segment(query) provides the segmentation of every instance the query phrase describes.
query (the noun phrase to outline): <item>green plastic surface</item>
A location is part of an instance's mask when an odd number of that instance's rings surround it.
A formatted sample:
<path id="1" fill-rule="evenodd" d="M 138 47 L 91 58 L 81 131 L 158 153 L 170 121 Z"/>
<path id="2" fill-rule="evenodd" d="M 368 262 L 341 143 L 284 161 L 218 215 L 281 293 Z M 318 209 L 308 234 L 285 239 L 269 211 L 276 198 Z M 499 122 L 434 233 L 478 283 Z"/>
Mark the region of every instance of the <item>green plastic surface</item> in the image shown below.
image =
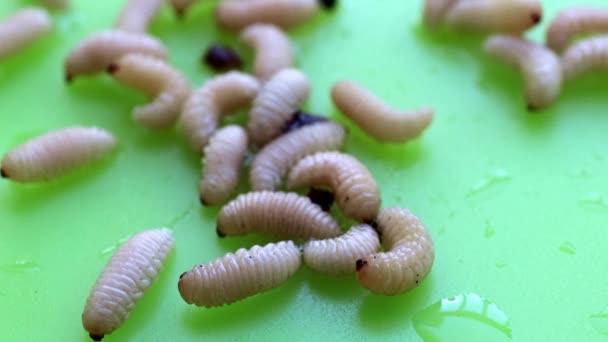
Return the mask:
<path id="1" fill-rule="evenodd" d="M 328 94 L 332 82 L 343 77 L 358 80 L 398 107 L 411 108 L 429 104 L 436 108 L 436 121 L 421 139 L 406 145 L 384 145 L 373 141 L 351 124 L 346 150 L 367 164 L 381 185 L 384 206 L 408 206 L 426 222 L 436 244 L 436 261 L 431 275 L 419 288 L 398 297 L 380 297 L 361 289 L 354 277 L 337 279 L 319 275 L 304 267 L 283 287 L 229 306 L 211 310 L 185 305 L 176 288 L 178 276 L 196 264 L 208 261 L 241 247 L 269 241 L 258 237 L 218 239 L 214 228 L 218 209 L 201 209 L 197 192 L 201 164 L 176 131 L 151 132 L 130 121 L 131 108 L 146 101 L 142 93 L 117 84 L 105 75 L 79 80 L 69 87 L 63 83 L 62 66 L 64 56 L 81 38 L 94 31 L 111 27 L 123 0 L 92 1 L 75 0 L 71 11 L 54 13 L 57 31 L 18 56 L 0 63 L 0 152 L 40 133 L 72 124 L 95 125 L 112 130 L 120 140 L 120 148 L 113 156 L 59 180 L 39 185 L 20 185 L 0 180 L 0 341 L 87 341 L 80 318 L 87 295 L 116 245 L 127 236 L 144 229 L 162 226 L 173 228 L 178 243 L 163 273 L 120 330 L 105 338 L 109 341 L 261 340 L 417 340 L 440 341 L 473 340 L 560 341 L 608 339 L 608 259 L 605 255 L 608 218 L 608 159 L 607 74 L 592 75 L 567 84 L 557 104 L 534 115 L 524 111 L 521 76 L 511 68 L 480 53 L 481 37 L 445 31 L 430 33 L 419 25 L 421 1 L 385 0 L 370 1 L 342 0 L 334 14 L 324 14 L 291 34 L 297 49 L 297 65 L 311 77 L 314 92 L 304 108 L 346 122 L 331 104 Z M 181 23 L 166 8 L 151 29 L 170 47 L 172 62 L 185 72 L 196 87 L 213 74 L 198 62 L 206 44 L 218 41 L 236 45 L 241 52 L 247 51 L 234 35 L 220 34 L 212 19 L 213 1 L 202 1 Z M 560 8 L 577 4 L 577 0 L 545 1 L 546 15 L 542 26 L 529 34 L 540 41 L 548 19 Z M 16 0 L 0 2 L 0 15 L 5 16 L 24 3 Z"/>

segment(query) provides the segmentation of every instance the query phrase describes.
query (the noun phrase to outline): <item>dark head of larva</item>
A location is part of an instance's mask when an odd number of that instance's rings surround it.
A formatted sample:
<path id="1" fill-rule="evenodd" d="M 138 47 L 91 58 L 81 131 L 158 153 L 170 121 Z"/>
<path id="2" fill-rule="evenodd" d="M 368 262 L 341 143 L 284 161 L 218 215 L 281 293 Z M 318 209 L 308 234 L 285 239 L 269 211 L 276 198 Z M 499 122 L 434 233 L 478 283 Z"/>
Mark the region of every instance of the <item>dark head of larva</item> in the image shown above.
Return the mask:
<path id="1" fill-rule="evenodd" d="M 103 339 L 104 335 L 97 335 L 92 333 L 89 335 L 90 337 L 93 341 L 101 341 Z"/>
<path id="2" fill-rule="evenodd" d="M 531 19 L 533 24 L 535 25 L 541 22 L 542 18 L 542 14 L 540 12 L 534 11 L 531 14 Z"/>
<path id="3" fill-rule="evenodd" d="M 9 178 L 9 176 L 5 170 L 4 169 L 0 169 L 0 176 L 3 178 Z"/>
<path id="4" fill-rule="evenodd" d="M 319 206 L 324 211 L 329 211 L 333 205 L 334 199 L 334 194 L 330 191 L 313 187 L 309 191 L 307 195 L 311 202 Z"/>
<path id="5" fill-rule="evenodd" d="M 187 272 L 185 272 L 183 273 L 179 276 L 180 281 L 183 277 L 183 276 L 187 274 Z"/>
<path id="6" fill-rule="evenodd" d="M 306 126 L 321 122 L 325 122 L 328 120 L 321 116 L 314 114 L 307 113 L 299 110 L 292 115 L 291 120 L 287 122 L 287 123 L 282 129 L 282 133 L 285 134 L 296 130 Z"/>
<path id="7" fill-rule="evenodd" d="M 356 262 L 356 270 L 359 271 L 365 266 L 367 265 L 367 261 L 363 259 L 358 259 Z"/>
<path id="8" fill-rule="evenodd" d="M 106 69 L 107 73 L 112 74 L 116 73 L 119 69 L 119 65 L 115 63 L 112 63 L 108 65 Z"/>
<path id="9" fill-rule="evenodd" d="M 216 44 L 210 46 L 203 57 L 204 63 L 212 69 L 216 71 L 222 71 L 238 69 L 242 68 L 243 63 L 240 57 L 237 52 L 232 49 L 228 47 Z"/>
<path id="10" fill-rule="evenodd" d="M 204 196 L 200 196 L 200 199 L 199 197 L 201 205 L 206 207 L 208 205 L 207 201 L 202 197 Z"/>
<path id="11" fill-rule="evenodd" d="M 226 234 L 221 231 L 219 227 L 217 228 L 216 229 L 216 233 L 218 236 L 218 237 L 222 238 L 226 237 Z"/>
<path id="12" fill-rule="evenodd" d="M 318 0 L 319 4 L 324 8 L 330 10 L 334 8 L 337 4 L 338 0 Z"/>

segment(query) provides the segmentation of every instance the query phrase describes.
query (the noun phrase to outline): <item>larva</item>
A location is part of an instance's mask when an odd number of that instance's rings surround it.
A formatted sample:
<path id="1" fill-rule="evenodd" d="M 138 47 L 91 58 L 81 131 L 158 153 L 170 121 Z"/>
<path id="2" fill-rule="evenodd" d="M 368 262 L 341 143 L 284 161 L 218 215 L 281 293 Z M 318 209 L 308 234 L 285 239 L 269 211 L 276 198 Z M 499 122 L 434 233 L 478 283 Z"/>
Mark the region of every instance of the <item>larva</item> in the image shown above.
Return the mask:
<path id="1" fill-rule="evenodd" d="M 356 271 L 356 261 L 376 252 L 380 246 L 380 242 L 377 234 L 371 226 L 363 224 L 351 228 L 347 233 L 335 238 L 323 240 L 312 240 L 306 243 L 303 248 L 303 255 L 304 263 L 312 269 L 318 272 L 335 276 L 341 276 L 351 274 Z"/>
<path id="2" fill-rule="evenodd" d="M 247 151 L 247 135 L 245 130 L 239 126 L 231 125 L 218 130 L 211 138 L 208 145 L 205 148 L 205 155 L 203 159 L 203 176 L 200 183 L 200 197 L 202 205 L 218 205 L 223 203 L 227 200 L 237 187 L 244 158 Z"/>
<path id="3" fill-rule="evenodd" d="M 243 64 L 241 59 L 237 52 L 230 48 L 222 45 L 214 44 L 209 47 L 207 51 L 203 57 L 203 61 L 212 69 L 216 71 L 225 71 L 235 69 L 241 69 Z"/>
<path id="4" fill-rule="evenodd" d="M 339 149 L 344 143 L 346 136 L 345 128 L 341 124 L 334 122 L 328 121 L 310 125 L 282 136 L 276 139 L 264 147 L 257 155 L 253 162 L 250 175 L 250 181 L 253 191 L 270 190 L 275 190 L 282 182 L 283 178 L 287 172 L 297 161 L 306 156 L 318 152 Z"/>
<path id="5" fill-rule="evenodd" d="M 69 0 L 43 0 L 42 2 L 47 6 L 52 8 L 61 9 L 67 8 L 69 5 Z"/>
<path id="6" fill-rule="evenodd" d="M 562 77 L 561 64 L 557 55 L 552 51 L 539 44 L 516 37 L 504 35 L 496 35 L 487 39 L 484 45 L 484 49 L 487 53 L 519 68 L 523 74 L 525 81 L 525 96 L 529 109 L 533 110 L 545 108 L 554 102 L 561 90 Z"/>
<path id="7" fill-rule="evenodd" d="M 137 33 L 143 33 L 147 32 L 149 25 L 157 15 L 163 4 L 163 0 L 127 0 L 127 2 L 120 14 L 115 24 L 115 28 L 121 30 Z"/>
<path id="8" fill-rule="evenodd" d="M 384 295 L 397 295 L 412 289 L 425 279 L 430 272 L 434 261 L 434 250 L 432 238 L 420 220 L 408 210 L 399 208 L 381 209 L 377 221 L 378 229 L 385 252 L 371 254 L 364 258 L 357 260 L 356 265 L 358 280 L 362 286 L 376 293 Z"/>
<path id="9" fill-rule="evenodd" d="M 457 1 L 448 11 L 445 19 L 448 25 L 458 29 L 473 30 L 492 33 L 502 33 L 519 34 L 531 28 L 536 25 L 541 21 L 543 11 L 539 0 L 467 0 L 465 1 Z"/>
<path id="10" fill-rule="evenodd" d="M 161 59 L 146 55 L 130 53 L 122 57 L 108 67 L 108 72 L 118 81 L 126 85 L 139 89 L 155 100 L 144 106 L 136 107 L 133 112 L 133 119 L 147 128 L 158 129 L 171 127 L 178 118 L 184 102 L 190 94 L 190 85 L 187 79 L 176 69 Z"/>
<path id="11" fill-rule="evenodd" d="M 249 135 L 254 145 L 260 147 L 281 134 L 281 129 L 287 124 L 294 114 L 308 97 L 310 90 L 310 86 L 307 76 L 298 70 L 289 68 L 281 70 L 277 73 L 267 82 L 264 85 L 254 100 L 247 127 Z"/>
<path id="12" fill-rule="evenodd" d="M 559 53 L 562 52 L 577 35 L 581 34 L 597 32 L 608 32 L 608 8 L 596 6 L 577 6 L 571 8 L 565 9 L 559 12 L 550 24 L 546 34 L 546 43 L 548 47 Z"/>
<path id="13" fill-rule="evenodd" d="M 268 80 L 276 73 L 281 70 L 291 67 L 293 63 L 293 55 L 291 43 L 288 36 L 277 26 L 270 24 L 254 24 L 245 28 L 240 35 L 240 39 L 255 50 L 254 74 L 261 80 Z"/>
<path id="14" fill-rule="evenodd" d="M 129 316 L 136 304 L 143 296 L 145 291 L 154 283 L 162 269 L 167 257 L 173 248 L 175 242 L 171 231 L 165 228 L 142 231 L 129 239 L 116 251 L 100 275 L 88 298 L 82 317 L 83 326 L 93 340 L 100 341 L 105 335 L 109 335 L 122 325 Z"/>
<path id="15" fill-rule="evenodd" d="M 569 47 L 564 53 L 561 59 L 564 80 L 571 80 L 582 74 L 595 70 L 608 68 L 608 35 L 603 35 L 582 40 Z"/>
<path id="16" fill-rule="evenodd" d="M 223 116 L 234 112 L 251 104 L 253 100 L 260 90 L 261 86 L 258 80 L 250 75 L 234 71 L 216 77 L 208 81 L 200 88 L 193 92 L 184 104 L 180 121 L 192 147 L 196 151 L 201 153 L 204 147 L 217 128 Z"/>
<path id="17" fill-rule="evenodd" d="M 216 20 L 221 27 L 231 30 L 238 31 L 252 24 L 259 23 L 270 23 L 285 29 L 289 29 L 302 24 L 306 22 L 310 19 L 318 12 L 320 4 L 317 0 L 250 0 L 246 1 L 238 0 L 221 0 L 216 9 L 215 16 Z"/>
<path id="18" fill-rule="evenodd" d="M 427 26 L 432 27 L 436 26 L 443 21 L 444 17 L 447 12 L 451 7 L 457 0 L 425 0 L 424 15 L 424 22 Z"/>
<path id="19" fill-rule="evenodd" d="M 217 232 L 219 236 L 232 235 L 242 235 L 253 232 L 265 233 L 291 239 L 303 239 L 316 238 L 321 239 L 335 237 L 341 234 L 341 230 L 335 220 L 318 206 L 314 204 L 306 197 L 293 193 L 261 191 L 262 192 L 252 192 L 240 195 L 234 200 L 225 205 L 220 212 L 217 221 Z"/>
<path id="20" fill-rule="evenodd" d="M 301 264 L 301 253 L 298 247 L 291 241 L 283 241 L 278 243 L 271 243 L 261 247 L 257 245 L 248 250 L 241 248 L 234 253 L 230 253 L 209 263 L 195 266 L 192 270 L 181 275 L 178 284 L 179 293 L 186 303 L 210 308 L 230 304 L 243 299 L 275 288 L 286 282 L 299 268 Z"/>
<path id="21" fill-rule="evenodd" d="M 196 1 L 197 0 L 169 0 L 170 5 L 172 6 L 174 10 L 178 17 L 182 17 L 186 12 Z"/>
<path id="22" fill-rule="evenodd" d="M 76 127 L 70 127 L 43 134 L 17 147 L 6 153 L 2 160 L 1 169 L 1 176 L 17 182 L 36 182 L 49 180 L 65 174 L 74 169 L 100 158 L 116 147 L 116 138 L 109 132 L 98 128 Z"/>
<path id="23" fill-rule="evenodd" d="M 0 22 L 0 60 L 4 59 L 21 51 L 32 45 L 36 41 L 53 30 L 53 25 L 51 19 L 45 10 L 34 8 L 27 8 L 18 11 L 9 17 Z"/>
<path id="24" fill-rule="evenodd" d="M 343 212 L 345 216 L 363 222 L 370 222 L 377 216 L 381 201 L 379 188 L 373 176 L 363 164 L 353 157 L 343 153 L 333 151 L 331 152 L 320 152 L 307 156 L 296 163 L 289 173 L 287 184 L 288 189 L 295 189 L 310 186 L 329 186 L 333 191 L 338 205 Z"/>
<path id="25" fill-rule="evenodd" d="M 90 75 L 102 72 L 113 62 L 122 56 L 128 53 L 137 53 L 146 54 L 164 60 L 167 56 L 167 52 L 162 42 L 155 38 L 147 35 L 128 32 L 117 30 L 109 30 L 95 33 L 82 41 L 70 52 L 65 61 L 65 77 L 67 82 L 80 75 Z"/>
<path id="26" fill-rule="evenodd" d="M 283 128 L 281 133 L 286 134 L 299 129 L 306 126 L 321 122 L 327 121 L 326 118 L 318 115 L 307 113 L 300 110 L 293 114 L 291 119 Z"/>
<path id="27" fill-rule="evenodd" d="M 395 143 L 404 142 L 415 138 L 421 135 L 425 129 L 429 127 L 434 117 L 434 112 L 432 108 L 425 107 L 414 111 L 401 111 L 391 107 L 372 93 L 353 81 L 339 81 L 334 84 L 331 91 L 331 98 L 338 109 L 368 134 L 380 141 Z"/>

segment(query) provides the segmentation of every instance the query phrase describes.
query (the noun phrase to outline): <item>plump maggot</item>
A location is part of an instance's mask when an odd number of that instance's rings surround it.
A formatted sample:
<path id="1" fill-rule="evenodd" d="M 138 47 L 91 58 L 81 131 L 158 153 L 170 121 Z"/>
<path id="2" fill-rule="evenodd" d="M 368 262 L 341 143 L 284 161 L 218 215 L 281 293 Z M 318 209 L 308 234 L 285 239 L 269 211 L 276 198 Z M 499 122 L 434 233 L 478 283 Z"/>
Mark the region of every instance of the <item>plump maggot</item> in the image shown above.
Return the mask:
<path id="1" fill-rule="evenodd" d="M 249 250 L 242 248 L 234 253 L 230 253 L 209 263 L 195 266 L 192 270 L 181 275 L 178 284 L 179 293 L 186 303 L 210 308 L 232 303 L 243 299 L 275 288 L 286 282 L 299 268 L 301 264 L 301 253 L 298 247 L 291 241 L 271 243 L 262 247 L 256 245 Z"/>
<path id="2" fill-rule="evenodd" d="M 173 248 L 175 241 L 171 231 L 165 228 L 142 231 L 125 242 L 114 254 L 100 275 L 87 300 L 86 306 L 82 315 L 82 322 L 85 329 L 94 341 L 100 341 L 105 335 L 109 335 L 121 326 L 129 316 L 139 300 L 143 297 L 145 291 L 154 283 L 162 269 L 167 257 Z"/>
<path id="3" fill-rule="evenodd" d="M 9 17 L 4 19 L 0 23 L 0 61 L 25 49 L 44 36 L 51 32 L 53 28 L 53 24 L 49 15 L 45 10 L 36 8 L 26 8 L 16 12 Z"/>
<path id="4" fill-rule="evenodd" d="M 540 0 L 462 0 L 456 2 L 448 11 L 446 15 L 445 20 L 449 26 L 459 29 L 472 30 L 490 33 L 500 33 L 519 34 L 537 25 L 541 21 L 543 12 Z"/>
<path id="5" fill-rule="evenodd" d="M 562 81 L 562 75 L 561 64 L 558 56 L 554 52 L 543 46 L 521 38 L 504 35 L 496 35 L 487 39 L 484 45 L 484 49 L 487 53 L 515 66 L 521 70 L 525 80 L 525 96 L 529 110 L 543 109 L 553 103 L 560 93 Z"/>
<path id="6" fill-rule="evenodd" d="M 561 60 L 563 75 L 565 80 L 571 80 L 583 74 L 596 70 L 604 70 L 608 68 L 608 35 L 603 35 L 579 41 L 567 49 L 563 54 Z"/>
<path id="7" fill-rule="evenodd" d="M 182 105 L 190 94 L 190 85 L 188 80 L 176 69 L 162 60 L 147 55 L 137 54 L 126 54 L 108 67 L 108 71 L 114 79 L 124 84 L 141 90 L 154 100 L 147 105 L 136 107 L 133 111 L 133 119 L 144 126 L 153 129 L 161 129 L 173 126 L 182 110 Z"/>
<path id="8" fill-rule="evenodd" d="M 594 33 L 608 33 L 608 7 L 592 6 L 584 5 L 568 8 L 560 11 L 551 22 L 546 33 L 546 43 L 548 47 L 559 53 L 560 53 L 579 35 Z"/>
<path id="9" fill-rule="evenodd" d="M 157 15 L 164 3 L 164 0 L 127 0 L 115 24 L 115 29 L 138 33 L 146 33 L 150 24 Z"/>
<path id="10" fill-rule="evenodd" d="M 293 55 L 291 43 L 287 34 L 278 27 L 270 24 L 254 24 L 245 28 L 240 34 L 241 40 L 251 47 L 255 50 L 254 74 L 261 80 L 268 80 L 280 70 L 291 67 L 293 63 Z"/>
<path id="11" fill-rule="evenodd" d="M 17 147 L 6 153 L 2 160 L 1 176 L 16 182 L 37 182 L 49 180 L 65 174 L 74 169 L 100 158 L 115 148 L 117 143 L 115 138 L 110 132 L 94 127 L 68 127 L 41 135 Z"/>
<path id="12" fill-rule="evenodd" d="M 390 208 L 381 210 L 376 221 L 378 230 L 385 252 L 371 254 L 356 261 L 357 277 L 362 286 L 376 293 L 384 295 L 397 295 L 407 291 L 419 285 L 427 276 L 430 272 L 434 261 L 434 250 L 432 238 L 420 220 L 408 210 L 399 208 Z"/>
<path id="13" fill-rule="evenodd" d="M 409 111 L 402 111 L 391 107 L 375 95 L 356 82 L 350 81 L 338 81 L 333 86 L 331 92 L 331 98 L 338 109 L 364 131 L 371 136 L 380 141 L 394 143 L 406 142 L 419 136 L 429 127 L 432 122 L 434 115 L 433 109 L 429 107 L 425 107 L 417 110 Z"/>
<path id="14" fill-rule="evenodd" d="M 267 23 L 276 25 L 284 29 L 289 29 L 302 24 L 311 19 L 318 11 L 320 7 L 318 0 L 249 0 L 245 1 L 239 0 L 221 0 L 216 8 L 215 17 L 219 25 L 224 28 L 237 31 L 256 23 Z"/>

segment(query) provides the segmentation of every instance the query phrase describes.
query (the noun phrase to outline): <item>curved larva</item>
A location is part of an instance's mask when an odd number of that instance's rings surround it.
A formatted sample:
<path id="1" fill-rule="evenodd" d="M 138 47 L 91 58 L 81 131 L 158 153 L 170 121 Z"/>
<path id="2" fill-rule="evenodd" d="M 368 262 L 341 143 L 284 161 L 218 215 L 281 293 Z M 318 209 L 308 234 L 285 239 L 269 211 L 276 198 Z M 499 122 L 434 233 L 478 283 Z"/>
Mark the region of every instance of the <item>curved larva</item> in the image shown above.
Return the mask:
<path id="1" fill-rule="evenodd" d="M 215 14 L 216 20 L 221 27 L 232 30 L 240 30 L 252 24 L 259 23 L 270 23 L 285 29 L 289 29 L 304 23 L 314 16 L 319 11 L 319 4 L 317 0 L 250 0 L 246 1 L 238 0 L 221 0 L 217 6 Z"/>
<path id="2" fill-rule="evenodd" d="M 284 135 L 276 139 L 264 147 L 257 155 L 252 165 L 250 176 L 250 183 L 253 191 L 270 190 L 275 190 L 281 183 L 288 170 L 299 160 L 304 157 L 311 154 L 322 151 L 336 150 L 343 146 L 346 136 L 346 130 L 341 124 L 334 122 L 329 121 L 318 123 L 304 127 L 290 133 Z"/>
<path id="3" fill-rule="evenodd" d="M 316 238 L 320 239 L 336 237 L 342 233 L 335 220 L 318 206 L 312 203 L 309 198 L 294 193 L 274 192 L 263 191 L 243 194 L 223 207 L 217 219 L 217 232 L 219 236 L 232 235 L 242 235 L 254 232 L 265 233 L 291 239 L 303 239 Z"/>
<path id="4" fill-rule="evenodd" d="M 70 0 L 42 0 L 43 3 L 47 6 L 52 8 L 61 9 L 67 8 L 69 5 Z"/>
<path id="5" fill-rule="evenodd" d="M 6 153 L 2 160 L 1 173 L 2 177 L 18 182 L 35 182 L 48 180 L 63 175 L 74 169 L 84 165 L 100 158 L 116 147 L 117 142 L 114 136 L 109 132 L 98 128 L 70 127 L 43 134 L 17 147 Z"/>
<path id="6" fill-rule="evenodd" d="M 291 170 L 288 177 L 287 186 L 290 190 L 309 186 L 313 187 L 322 186 L 327 186 L 333 189 L 337 204 L 347 217 L 363 222 L 370 222 L 377 216 L 381 201 L 379 188 L 373 176 L 364 165 L 352 156 L 339 152 L 320 152 L 301 159 Z"/>
<path id="7" fill-rule="evenodd" d="M 9 17 L 0 22 L 0 60 L 4 59 L 26 48 L 45 35 L 52 31 L 53 27 L 51 19 L 45 10 L 33 8 L 27 8 L 18 11 Z"/>
<path id="8" fill-rule="evenodd" d="M 161 59 L 165 59 L 167 55 L 167 51 L 162 42 L 155 38 L 147 35 L 128 32 L 117 30 L 109 30 L 95 33 L 81 41 L 70 53 L 65 60 L 65 73 L 66 81 L 70 81 L 74 78 L 81 75 L 91 75 L 104 71 L 113 62 L 122 56 L 128 53 L 137 53 L 146 54 Z"/>
<path id="9" fill-rule="evenodd" d="M 446 22 L 451 26 L 459 29 L 476 30 L 476 31 L 489 32 L 518 34 L 527 30 L 538 24 L 542 18 L 542 7 L 539 0 L 468 0 L 464 1 L 457 1 L 448 11 L 445 18 Z"/>
<path id="10" fill-rule="evenodd" d="M 85 329 L 89 332 L 92 339 L 99 342 L 104 336 L 110 334 L 122 325 L 145 292 L 157 278 L 163 267 L 167 257 L 173 248 L 175 242 L 170 230 L 165 228 L 142 231 L 128 240 L 114 254 L 100 275 L 87 300 L 86 306 L 82 315 L 82 322 Z"/>
<path id="11" fill-rule="evenodd" d="M 158 129 L 171 127 L 178 119 L 183 104 L 190 94 L 190 85 L 187 79 L 176 69 L 164 61 L 151 56 L 139 54 L 127 54 L 108 67 L 108 72 L 112 74 L 113 78 L 126 85 L 139 89 L 155 100 L 144 106 L 136 107 L 133 112 L 133 119 L 147 128 Z"/>
<path id="12" fill-rule="evenodd" d="M 457 0 L 425 0 L 425 4 L 424 11 L 423 15 L 425 24 L 430 27 L 434 27 L 442 22 L 447 12 L 451 7 Z"/>
<path id="13" fill-rule="evenodd" d="M 595 70 L 608 68 L 608 35 L 603 36 L 599 36 L 579 41 L 567 49 L 562 56 L 561 60 L 562 66 L 563 76 L 565 80 L 570 80 L 582 74 Z"/>
<path id="14" fill-rule="evenodd" d="M 293 63 L 293 57 L 292 46 L 289 37 L 277 26 L 270 24 L 255 24 L 245 28 L 241 33 L 240 39 L 255 50 L 254 74 L 261 80 L 268 80 L 276 73 L 281 70 L 291 67 Z"/>
<path id="15" fill-rule="evenodd" d="M 517 66 L 522 72 L 525 79 L 525 96 L 529 109 L 539 109 L 544 108 L 553 103 L 560 93 L 562 80 L 561 64 L 559 58 L 554 52 L 543 46 L 520 38 L 504 35 L 496 35 L 487 39 L 484 45 L 484 49 L 487 53 L 496 57 L 510 64 Z"/>
<path id="16" fill-rule="evenodd" d="M 381 210 L 377 219 L 378 229 L 385 252 L 371 254 L 361 259 L 356 261 L 357 277 L 362 286 L 376 293 L 386 295 L 398 295 L 415 287 L 423 281 L 430 272 L 434 261 L 434 250 L 432 238 L 420 220 L 408 210 L 399 208 L 390 208 Z"/>
<path id="17" fill-rule="evenodd" d="M 184 104 L 180 121 L 192 147 L 196 151 L 201 153 L 204 147 L 219 125 L 220 121 L 223 116 L 231 113 L 250 105 L 261 88 L 260 82 L 255 78 L 249 75 L 240 72 L 232 71 L 214 78 L 208 81 L 200 88 L 194 91 Z"/>
<path id="18" fill-rule="evenodd" d="M 205 155 L 203 159 L 203 176 L 200 183 L 200 197 L 202 205 L 218 205 L 223 203 L 228 200 L 237 187 L 244 158 L 247 151 L 248 138 L 245 130 L 239 126 L 231 125 L 218 130 L 211 138 L 208 145 L 205 148 Z"/>
<path id="19" fill-rule="evenodd" d="M 143 33 L 147 32 L 149 25 L 157 15 L 163 4 L 163 0 L 127 0 L 127 2 L 120 14 L 115 24 L 115 28 L 121 30 L 137 33 Z"/>
<path id="20" fill-rule="evenodd" d="M 197 0 L 169 0 L 169 2 L 172 7 L 177 15 L 177 16 L 182 17 L 186 12 Z"/>
<path id="21" fill-rule="evenodd" d="M 283 69 L 277 73 L 267 82 L 264 85 L 254 100 L 247 127 L 249 135 L 255 145 L 260 147 L 281 134 L 281 130 L 308 97 L 310 90 L 310 85 L 308 79 L 305 74 L 295 69 Z"/>
<path id="22" fill-rule="evenodd" d="M 256 245 L 249 250 L 242 248 L 234 253 L 230 253 L 209 263 L 195 266 L 192 270 L 181 275 L 178 284 L 179 293 L 186 303 L 198 306 L 215 307 L 233 303 L 243 299 L 275 288 L 286 282 L 299 268 L 301 264 L 301 253 L 298 247 L 291 241 L 275 243 L 271 243 L 261 247 Z"/>
<path id="23" fill-rule="evenodd" d="M 379 249 L 380 243 L 377 233 L 370 225 L 363 224 L 351 228 L 348 232 L 336 238 L 323 240 L 312 240 L 306 243 L 303 248 L 303 255 L 304 263 L 312 269 L 318 272 L 335 276 L 339 276 L 351 274 L 356 271 L 356 261 L 376 252 Z"/>
<path id="24" fill-rule="evenodd" d="M 608 32 L 608 8 L 596 6 L 577 6 L 560 11 L 552 21 L 546 33 L 546 42 L 547 46 L 557 52 L 562 52 L 577 35 L 581 34 L 597 32 Z"/>
<path id="25" fill-rule="evenodd" d="M 380 141 L 393 143 L 404 142 L 415 138 L 422 134 L 425 129 L 429 127 L 434 117 L 434 112 L 432 108 L 425 107 L 412 111 L 401 111 L 391 107 L 369 91 L 353 81 L 340 81 L 335 83 L 331 91 L 331 96 L 334 103 L 339 110 L 368 134 Z"/>

